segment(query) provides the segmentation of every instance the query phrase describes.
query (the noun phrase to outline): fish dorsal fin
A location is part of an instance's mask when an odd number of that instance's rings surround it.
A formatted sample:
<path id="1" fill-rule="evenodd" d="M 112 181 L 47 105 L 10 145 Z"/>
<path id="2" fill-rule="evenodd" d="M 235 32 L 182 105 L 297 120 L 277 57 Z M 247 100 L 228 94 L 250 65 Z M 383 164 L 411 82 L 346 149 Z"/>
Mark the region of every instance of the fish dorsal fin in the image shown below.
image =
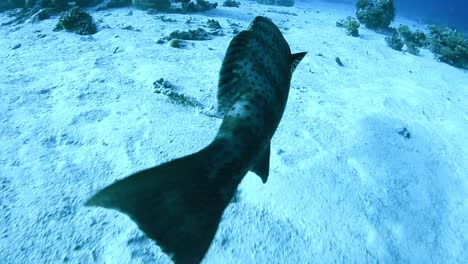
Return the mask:
<path id="1" fill-rule="evenodd" d="M 291 55 L 291 73 L 293 73 L 299 63 L 304 57 L 307 53 L 308 52 L 299 52 L 301 53 L 296 53 Z"/>
<path id="2" fill-rule="evenodd" d="M 256 163 L 252 169 L 251 171 L 255 173 L 261 178 L 263 183 L 266 183 L 267 180 L 269 175 L 269 171 L 270 153 L 270 142 L 267 147 L 260 154 L 257 159 Z"/>

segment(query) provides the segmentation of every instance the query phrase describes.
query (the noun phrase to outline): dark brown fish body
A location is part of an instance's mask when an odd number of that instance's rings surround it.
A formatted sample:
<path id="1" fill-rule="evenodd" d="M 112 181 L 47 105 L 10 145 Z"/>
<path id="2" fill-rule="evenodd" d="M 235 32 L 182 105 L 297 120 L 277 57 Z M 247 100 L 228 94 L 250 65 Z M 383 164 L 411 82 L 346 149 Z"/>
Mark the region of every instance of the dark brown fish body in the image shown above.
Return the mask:
<path id="1" fill-rule="evenodd" d="M 223 213 L 236 191 L 239 183 L 249 170 L 254 172 L 261 177 L 263 182 L 267 181 L 269 170 L 270 141 L 280 121 L 286 105 L 292 73 L 305 53 L 291 54 L 289 46 L 279 30 L 270 20 L 264 17 L 256 17 L 247 31 L 241 32 L 231 41 L 221 68 L 218 95 L 218 112 L 223 117 L 223 121 L 213 142 L 198 152 L 134 174 L 107 187 L 91 198 L 86 204 L 119 210 L 130 216 L 147 236 L 155 241 L 177 263 L 198 263 L 203 259 L 214 237 Z"/>
<path id="2" fill-rule="evenodd" d="M 226 138 L 230 141 L 234 152 L 245 162 L 249 162 L 247 168 L 258 174 L 264 183 L 267 181 L 269 164 L 270 148 L 270 141 L 279 123 L 285 108 L 289 92 L 292 73 L 299 62 L 306 53 L 291 54 L 289 46 L 279 30 L 272 21 L 264 17 L 255 17 L 248 30 L 240 32 L 231 42 L 227 51 L 220 73 L 218 96 L 218 111 L 224 118 L 215 140 Z"/>

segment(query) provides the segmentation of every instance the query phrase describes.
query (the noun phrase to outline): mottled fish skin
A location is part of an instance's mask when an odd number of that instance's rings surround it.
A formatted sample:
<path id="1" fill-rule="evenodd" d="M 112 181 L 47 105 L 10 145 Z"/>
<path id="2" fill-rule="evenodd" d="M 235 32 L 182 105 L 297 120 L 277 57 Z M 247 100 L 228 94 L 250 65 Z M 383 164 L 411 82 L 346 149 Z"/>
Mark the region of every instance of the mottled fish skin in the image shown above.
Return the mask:
<path id="1" fill-rule="evenodd" d="M 108 186 L 97 193 L 87 201 L 86 206 L 98 206 L 119 211 L 128 215 L 148 237 L 156 242 L 167 255 L 176 263 L 198 263 L 202 261 L 212 242 L 224 211 L 234 196 L 240 182 L 249 170 L 259 175 L 265 184 L 269 173 L 270 141 L 282 117 L 287 101 L 292 73 L 306 52 L 291 54 L 289 46 L 280 31 L 272 21 L 264 17 L 256 17 L 248 29 L 239 33 L 230 43 L 220 72 L 218 95 L 218 109 L 223 121 L 215 138 L 208 146 L 197 152 L 133 174 Z"/>
<path id="2" fill-rule="evenodd" d="M 247 30 L 240 33 L 232 40 L 226 53 L 220 72 L 218 96 L 218 114 L 224 117 L 223 122 L 215 139 L 227 138 L 232 141 L 230 145 L 238 158 L 245 160 L 240 162 L 250 161 L 247 170 L 251 170 L 256 163 L 262 151 L 268 148 L 268 156 L 264 160 L 269 158 L 270 141 L 284 112 L 289 92 L 292 73 L 299 62 L 306 53 L 300 53 L 292 58 L 290 47 L 279 30 L 273 22 L 267 18 L 259 16 L 255 18 Z M 268 175 L 259 175 L 265 183 Z"/>

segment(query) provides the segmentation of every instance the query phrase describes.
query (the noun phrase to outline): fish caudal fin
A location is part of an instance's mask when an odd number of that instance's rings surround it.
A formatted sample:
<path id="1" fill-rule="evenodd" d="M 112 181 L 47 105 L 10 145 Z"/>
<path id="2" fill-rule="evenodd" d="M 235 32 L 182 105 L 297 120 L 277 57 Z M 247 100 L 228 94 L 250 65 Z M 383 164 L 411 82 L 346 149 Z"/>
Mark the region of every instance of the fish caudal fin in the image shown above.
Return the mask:
<path id="1" fill-rule="evenodd" d="M 100 191 L 87 201 L 86 206 L 99 206 L 105 208 L 117 210 L 129 216 L 147 236 L 153 240 L 161 247 L 162 251 L 169 255 L 175 263 L 199 263 L 207 252 L 216 232 L 222 215 L 230 200 L 225 198 L 226 194 L 221 194 L 220 189 L 211 179 L 207 173 L 213 173 L 208 162 L 214 150 L 207 147 L 197 153 L 171 161 L 155 167 L 142 171 L 116 182 Z"/>

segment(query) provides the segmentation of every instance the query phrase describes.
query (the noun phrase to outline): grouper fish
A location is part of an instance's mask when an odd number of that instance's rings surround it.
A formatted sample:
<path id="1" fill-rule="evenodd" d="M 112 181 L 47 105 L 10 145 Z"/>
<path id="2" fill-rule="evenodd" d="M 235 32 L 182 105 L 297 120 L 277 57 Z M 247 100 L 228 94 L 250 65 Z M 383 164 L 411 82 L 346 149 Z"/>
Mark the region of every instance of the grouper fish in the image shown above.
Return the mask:
<path id="1" fill-rule="evenodd" d="M 218 103 L 218 113 L 223 119 L 217 134 L 209 145 L 195 153 L 136 173 L 114 183 L 100 191 L 89 199 L 85 205 L 114 209 L 129 216 L 147 236 L 158 244 L 164 253 L 168 254 L 175 263 L 198 263 L 202 261 L 213 240 L 223 213 L 235 194 L 239 184 L 248 171 L 255 172 L 265 184 L 269 175 L 270 141 L 277 128 L 286 106 L 292 74 L 298 64 L 307 52 L 291 54 L 290 48 L 277 26 L 269 18 L 257 16 L 246 30 L 242 31 L 232 39 L 227 50 L 220 72 L 217 97 Z"/>

